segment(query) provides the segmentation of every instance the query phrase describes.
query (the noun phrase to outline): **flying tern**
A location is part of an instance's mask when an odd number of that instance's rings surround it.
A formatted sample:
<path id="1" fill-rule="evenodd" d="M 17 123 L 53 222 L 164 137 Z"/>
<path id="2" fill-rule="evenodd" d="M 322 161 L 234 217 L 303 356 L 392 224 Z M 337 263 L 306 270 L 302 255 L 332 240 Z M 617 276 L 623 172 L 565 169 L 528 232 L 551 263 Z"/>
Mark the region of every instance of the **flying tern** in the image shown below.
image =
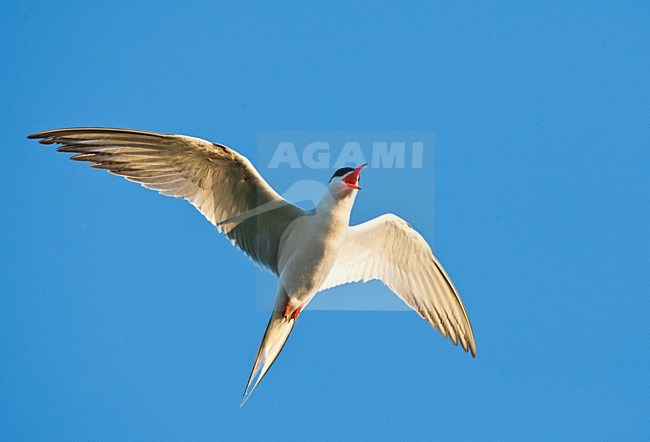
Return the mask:
<path id="1" fill-rule="evenodd" d="M 467 312 L 455 287 L 424 238 L 403 219 L 393 214 L 386 214 L 358 225 L 349 226 L 350 214 L 359 190 L 359 178 L 364 165 L 341 168 L 333 174 L 320 201 L 313 210 L 306 211 L 287 201 L 271 188 L 246 157 L 223 145 L 192 137 L 123 129 L 95 128 L 71 128 L 45 131 L 29 135 L 29 139 L 39 139 L 41 144 L 57 144 L 60 152 L 74 153 L 72 160 L 90 162 L 94 168 L 104 169 L 167 196 L 184 198 L 197 208 L 217 229 L 254 261 L 279 277 L 273 311 L 255 358 L 242 400 L 242 406 L 258 385 L 280 353 L 302 311 L 319 291 L 348 283 L 377 279 L 382 281 L 404 302 L 435 329 L 475 356 L 476 346 Z"/>

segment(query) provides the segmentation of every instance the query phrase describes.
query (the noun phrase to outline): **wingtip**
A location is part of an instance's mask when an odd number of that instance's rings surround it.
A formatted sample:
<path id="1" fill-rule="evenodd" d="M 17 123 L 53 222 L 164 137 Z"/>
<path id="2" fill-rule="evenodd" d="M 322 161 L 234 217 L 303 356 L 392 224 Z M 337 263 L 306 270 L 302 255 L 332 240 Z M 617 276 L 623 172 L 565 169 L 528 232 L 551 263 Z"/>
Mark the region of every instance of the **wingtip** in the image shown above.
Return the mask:
<path id="1" fill-rule="evenodd" d="M 45 138 L 45 131 L 39 131 L 41 132 L 36 132 L 32 133 L 27 136 L 27 139 L 41 139 Z"/>
<path id="2" fill-rule="evenodd" d="M 32 133 L 26 137 L 29 139 L 44 139 L 49 138 L 52 134 L 70 129 L 48 129 L 50 130 L 45 130 Z"/>
<path id="3" fill-rule="evenodd" d="M 51 136 L 50 133 L 54 131 L 48 130 L 47 131 L 43 131 L 37 132 L 32 133 L 27 136 L 27 139 L 36 139 L 41 144 L 47 145 L 51 144 L 54 144 L 54 140 Z"/>

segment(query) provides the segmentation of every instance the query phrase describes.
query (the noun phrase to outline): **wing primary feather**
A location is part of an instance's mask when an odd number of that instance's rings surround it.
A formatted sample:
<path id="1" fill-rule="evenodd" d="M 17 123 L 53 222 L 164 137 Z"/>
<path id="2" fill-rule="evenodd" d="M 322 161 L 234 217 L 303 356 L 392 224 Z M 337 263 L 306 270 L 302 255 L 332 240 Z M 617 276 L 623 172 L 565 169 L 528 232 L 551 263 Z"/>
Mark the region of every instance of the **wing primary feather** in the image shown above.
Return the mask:
<path id="1" fill-rule="evenodd" d="M 464 350 L 476 356 L 476 348 L 471 325 L 465 308 L 455 287 L 424 238 L 405 221 L 393 214 L 386 214 L 362 224 L 350 227 L 345 239 L 346 246 L 339 254 L 332 270 L 320 290 L 351 282 L 378 279 L 385 283 L 399 298 L 426 320 L 445 337 L 449 337 L 456 346 L 460 342 Z"/>
<path id="2" fill-rule="evenodd" d="M 99 128 L 66 128 L 33 133 L 27 138 L 38 139 L 42 145 L 58 144 L 57 151 L 73 154 L 71 159 L 90 163 L 91 168 L 107 170 L 111 174 L 118 175 L 167 196 L 187 199 L 194 206 L 221 232 L 228 233 L 245 221 L 256 216 L 255 209 L 273 204 L 273 213 L 265 216 L 264 222 L 255 223 L 255 229 L 239 229 L 238 234 L 229 239 L 257 263 L 277 273 L 277 251 L 281 235 L 296 217 L 305 215 L 304 211 L 286 201 L 266 183 L 248 159 L 225 146 L 193 137 L 125 129 Z M 233 220 L 225 230 L 216 224 L 227 219 Z M 249 235 L 255 235 L 255 241 L 250 240 Z"/>

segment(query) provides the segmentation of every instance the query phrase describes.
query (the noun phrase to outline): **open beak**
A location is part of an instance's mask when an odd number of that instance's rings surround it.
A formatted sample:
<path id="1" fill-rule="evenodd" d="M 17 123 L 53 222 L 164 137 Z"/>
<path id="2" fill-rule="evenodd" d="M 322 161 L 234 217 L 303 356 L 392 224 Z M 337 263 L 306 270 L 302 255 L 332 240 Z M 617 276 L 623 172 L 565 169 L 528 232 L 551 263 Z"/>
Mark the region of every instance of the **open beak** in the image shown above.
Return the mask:
<path id="1" fill-rule="evenodd" d="M 347 186 L 348 187 L 354 189 L 361 189 L 357 184 L 359 175 L 362 169 L 367 166 L 367 163 L 364 163 L 353 171 L 343 179 L 343 181 Z"/>

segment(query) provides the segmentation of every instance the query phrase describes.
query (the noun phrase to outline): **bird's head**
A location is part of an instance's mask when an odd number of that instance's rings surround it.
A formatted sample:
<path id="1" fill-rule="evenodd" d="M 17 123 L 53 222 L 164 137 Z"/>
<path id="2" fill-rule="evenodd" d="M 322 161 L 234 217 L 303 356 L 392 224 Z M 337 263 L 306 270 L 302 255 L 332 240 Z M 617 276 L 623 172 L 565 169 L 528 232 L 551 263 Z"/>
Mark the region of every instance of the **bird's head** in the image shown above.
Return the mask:
<path id="1" fill-rule="evenodd" d="M 365 163 L 356 168 L 346 167 L 338 169 L 331 178 L 328 184 L 328 190 L 333 194 L 341 198 L 350 195 L 356 190 L 360 190 L 359 184 L 360 174 L 361 170 L 368 164 Z"/>

